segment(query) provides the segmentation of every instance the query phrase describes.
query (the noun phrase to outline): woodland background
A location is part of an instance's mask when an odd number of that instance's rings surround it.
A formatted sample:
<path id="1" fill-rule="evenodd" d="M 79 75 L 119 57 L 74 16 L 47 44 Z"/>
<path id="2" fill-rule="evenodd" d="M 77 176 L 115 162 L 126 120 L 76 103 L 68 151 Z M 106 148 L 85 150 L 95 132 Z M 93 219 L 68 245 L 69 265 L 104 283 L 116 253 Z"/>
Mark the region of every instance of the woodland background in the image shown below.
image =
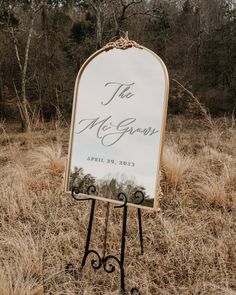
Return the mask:
<path id="1" fill-rule="evenodd" d="M 129 32 L 129 38 L 154 50 L 166 62 L 171 82 L 165 140 L 161 164 L 161 185 L 160 212 L 143 210 L 144 255 L 140 255 L 136 216 L 136 208 L 129 207 L 129 214 L 126 241 L 126 284 L 128 292 L 137 287 L 142 295 L 236 295 L 236 148 L 236 122 L 234 113 L 236 96 L 236 0 L 115 0 L 51 1 L 46 0 L 16 1 L 0 0 L 0 253 L 0 295 L 119 295 L 119 271 L 108 275 L 101 269 L 95 272 L 91 268 L 91 262 L 87 263 L 82 276 L 79 270 L 83 255 L 90 209 L 90 202 L 77 202 L 64 192 L 64 171 L 68 148 L 70 120 L 74 83 L 79 69 L 89 55 L 107 43 Z M 108 239 L 107 254 L 119 255 L 120 249 L 122 210 L 111 208 L 107 235 Z M 92 247 L 100 252 L 103 247 L 104 225 L 106 202 L 97 202 L 92 235 Z M 84 188 L 89 184 L 81 171 L 76 171 L 84 181 Z M 75 267 L 68 273 L 66 266 L 71 262 Z M 116 189 L 116 184 L 113 179 L 109 185 Z"/>
<path id="2" fill-rule="evenodd" d="M 171 86 L 168 112 L 174 114 L 190 114 L 195 112 L 189 104 L 192 95 L 196 96 L 202 105 L 206 107 L 213 116 L 232 115 L 236 104 L 236 0 L 230 0 L 125 0 L 42 0 L 6 1 L 0 0 L 0 115 L 1 119 L 20 121 L 24 129 L 28 128 L 31 121 L 39 118 L 48 121 L 60 114 L 65 118 L 70 118 L 74 84 L 77 73 L 84 61 L 97 49 L 123 35 L 125 31 L 129 31 L 129 38 L 145 46 L 150 48 L 160 56 L 166 64 L 170 74 Z"/>

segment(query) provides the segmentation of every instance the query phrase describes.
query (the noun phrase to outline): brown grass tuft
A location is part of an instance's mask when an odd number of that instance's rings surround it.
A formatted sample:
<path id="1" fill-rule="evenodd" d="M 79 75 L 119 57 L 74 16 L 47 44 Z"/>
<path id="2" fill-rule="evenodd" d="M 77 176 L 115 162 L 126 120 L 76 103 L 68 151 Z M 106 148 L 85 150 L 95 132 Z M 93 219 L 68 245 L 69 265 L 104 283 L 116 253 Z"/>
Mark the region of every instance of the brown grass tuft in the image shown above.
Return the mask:
<path id="1" fill-rule="evenodd" d="M 197 182 L 196 183 L 196 193 L 200 195 L 202 198 L 202 202 L 204 203 L 208 203 L 211 205 L 216 205 L 224 207 L 229 207 L 232 201 L 232 196 L 227 191 L 227 186 L 229 179 L 229 178 L 226 173 L 219 176 L 212 173 L 205 174 L 204 172 L 199 178 Z"/>
<path id="2" fill-rule="evenodd" d="M 165 180 L 168 184 L 171 187 L 175 189 L 182 183 L 186 180 L 187 173 L 191 172 L 191 170 L 193 163 L 192 159 L 188 156 L 185 156 L 179 152 L 177 147 L 175 146 L 170 146 L 166 145 L 164 148 L 162 159 L 162 167 Z"/>
<path id="3" fill-rule="evenodd" d="M 41 146 L 31 153 L 30 158 L 34 166 L 35 165 L 40 167 L 40 168 L 52 170 L 50 171 L 57 173 L 61 173 L 64 171 L 65 165 L 65 159 L 62 155 L 62 148 L 60 144 L 56 144 L 52 145 L 46 146 Z"/>

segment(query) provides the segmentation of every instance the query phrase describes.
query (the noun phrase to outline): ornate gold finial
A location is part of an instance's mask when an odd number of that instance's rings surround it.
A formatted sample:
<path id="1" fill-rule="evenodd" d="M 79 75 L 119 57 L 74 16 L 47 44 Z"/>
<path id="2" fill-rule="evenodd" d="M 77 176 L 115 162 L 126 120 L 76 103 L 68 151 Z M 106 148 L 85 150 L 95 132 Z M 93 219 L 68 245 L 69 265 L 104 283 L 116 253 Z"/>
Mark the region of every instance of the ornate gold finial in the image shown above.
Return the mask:
<path id="1" fill-rule="evenodd" d="M 122 37 L 116 41 L 107 43 L 104 47 L 104 49 L 108 51 L 108 50 L 116 48 L 117 49 L 126 49 L 131 47 L 142 48 L 139 44 L 132 40 L 129 40 L 128 35 L 128 31 L 125 32 L 125 36 L 124 38 Z"/>

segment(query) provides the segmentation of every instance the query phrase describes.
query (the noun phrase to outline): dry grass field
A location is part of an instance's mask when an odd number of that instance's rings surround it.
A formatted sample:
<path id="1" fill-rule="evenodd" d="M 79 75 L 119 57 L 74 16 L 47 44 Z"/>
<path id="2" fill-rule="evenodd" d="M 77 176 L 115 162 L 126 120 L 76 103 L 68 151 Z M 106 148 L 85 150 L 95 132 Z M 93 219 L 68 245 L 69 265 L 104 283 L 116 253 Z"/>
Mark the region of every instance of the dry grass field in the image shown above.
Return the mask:
<path id="1" fill-rule="evenodd" d="M 163 197 L 161 201 L 162 212 L 156 213 L 143 210 L 143 223 L 145 252 L 143 256 L 139 255 L 139 242 L 135 208 L 129 208 L 128 230 L 126 248 L 126 284 L 128 291 L 133 287 L 139 287 L 141 294 L 164 295 L 184 294 L 231 295 L 236 294 L 236 131 L 234 118 L 208 119 L 189 119 L 178 116 L 168 118 L 167 132 L 162 165 L 162 183 Z M 46 124 L 37 127 L 32 134 L 17 133 L 15 126 L 2 122 L 0 126 L 0 295 L 36 295 L 47 294 L 58 295 L 87 294 L 119 294 L 119 272 L 108 274 L 101 270 L 95 272 L 88 262 L 84 270 L 82 279 L 76 280 L 64 271 L 67 264 L 72 263 L 79 267 L 82 257 L 89 213 L 89 202 L 77 202 L 63 192 L 63 182 L 64 160 L 67 152 L 69 129 L 58 124 Z M 119 254 L 121 219 L 121 209 L 112 209 L 108 231 L 108 252 Z M 98 250 L 102 248 L 105 203 L 98 201 L 93 233 L 92 246 Z"/>

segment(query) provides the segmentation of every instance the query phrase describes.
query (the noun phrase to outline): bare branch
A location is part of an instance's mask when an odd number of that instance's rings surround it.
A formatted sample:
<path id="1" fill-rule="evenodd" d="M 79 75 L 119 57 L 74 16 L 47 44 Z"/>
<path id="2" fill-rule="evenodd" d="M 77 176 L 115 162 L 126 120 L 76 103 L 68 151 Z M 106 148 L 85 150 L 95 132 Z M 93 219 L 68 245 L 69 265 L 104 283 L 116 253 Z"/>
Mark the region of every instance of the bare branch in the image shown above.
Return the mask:
<path id="1" fill-rule="evenodd" d="M 117 19 L 116 17 L 115 19 L 117 30 L 117 35 L 120 36 L 121 29 L 123 21 L 133 16 L 138 15 L 150 15 L 149 12 L 150 12 L 149 10 L 145 12 L 141 12 L 133 13 L 129 15 L 126 15 L 129 8 L 133 5 L 141 4 L 144 1 L 142 0 L 136 0 L 128 1 L 128 2 L 124 0 L 120 0 L 120 1 L 122 8 L 120 15 Z"/>
<path id="2" fill-rule="evenodd" d="M 208 112 L 206 108 L 202 105 L 198 98 L 189 90 L 184 86 L 177 80 L 176 79 L 172 79 L 172 81 L 174 81 L 176 83 L 184 90 L 190 95 L 193 100 L 195 104 L 198 108 L 200 112 L 203 116 L 208 124 L 208 125 L 212 130 L 214 127 L 214 125 L 211 116 Z"/>
<path id="3" fill-rule="evenodd" d="M 89 3 L 91 6 L 95 11 L 96 13 L 98 9 L 95 4 L 93 0 L 89 0 Z"/>
<path id="4" fill-rule="evenodd" d="M 13 27 L 10 27 L 8 28 L 13 41 L 15 51 L 18 65 L 21 72 L 23 71 L 22 65 L 20 57 L 17 43 L 17 39 L 16 39 Z"/>
<path id="5" fill-rule="evenodd" d="M 127 9 L 128 7 L 134 5 L 142 3 L 143 0 L 136 0 L 138 1 L 134 0 L 127 3 L 125 2 L 127 1 L 121 0 L 121 5 Z"/>
<path id="6" fill-rule="evenodd" d="M 155 10 L 146 10 L 148 11 L 140 12 L 133 13 L 124 17 L 123 20 L 125 20 L 138 15 L 143 15 L 147 16 L 156 17 L 155 13 L 154 15 L 153 13 L 157 10 L 153 11 Z"/>

